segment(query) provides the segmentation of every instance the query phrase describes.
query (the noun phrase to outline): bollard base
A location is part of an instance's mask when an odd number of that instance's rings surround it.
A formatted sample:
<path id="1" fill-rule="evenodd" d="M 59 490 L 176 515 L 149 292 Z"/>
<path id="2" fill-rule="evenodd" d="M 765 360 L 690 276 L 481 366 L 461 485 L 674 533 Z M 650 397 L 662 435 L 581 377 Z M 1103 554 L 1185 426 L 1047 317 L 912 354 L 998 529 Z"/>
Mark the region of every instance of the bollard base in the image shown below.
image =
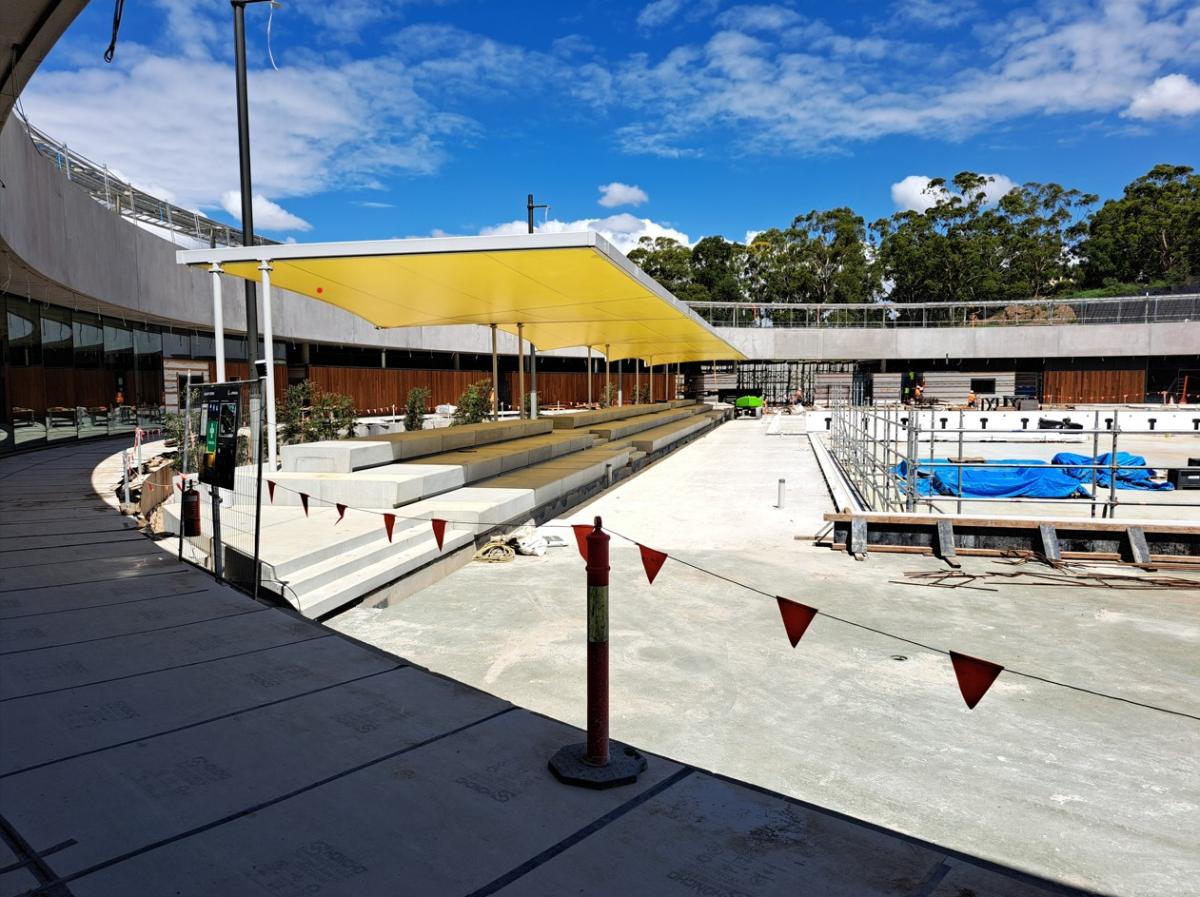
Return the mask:
<path id="1" fill-rule="evenodd" d="M 559 750 L 549 761 L 549 768 L 561 783 L 595 789 L 606 789 L 635 783 L 638 777 L 648 766 L 644 756 L 632 748 L 615 742 L 610 742 L 610 762 L 605 766 L 596 766 L 586 761 L 586 743 L 567 746 Z"/>

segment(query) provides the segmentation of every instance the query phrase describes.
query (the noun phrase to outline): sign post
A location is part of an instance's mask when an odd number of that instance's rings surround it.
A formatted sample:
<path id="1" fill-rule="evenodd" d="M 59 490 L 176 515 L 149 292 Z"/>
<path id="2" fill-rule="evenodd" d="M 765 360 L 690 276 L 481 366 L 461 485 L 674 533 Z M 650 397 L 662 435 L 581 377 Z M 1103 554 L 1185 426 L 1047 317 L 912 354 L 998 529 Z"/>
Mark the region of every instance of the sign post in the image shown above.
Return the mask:
<path id="1" fill-rule="evenodd" d="M 205 439 L 198 455 L 199 482 L 209 485 L 212 501 L 212 552 L 214 573 L 218 579 L 223 578 L 223 548 L 220 518 L 220 489 L 234 490 L 237 459 L 237 443 L 241 414 L 241 382 L 227 382 L 201 385 L 202 420 L 201 429 Z"/>

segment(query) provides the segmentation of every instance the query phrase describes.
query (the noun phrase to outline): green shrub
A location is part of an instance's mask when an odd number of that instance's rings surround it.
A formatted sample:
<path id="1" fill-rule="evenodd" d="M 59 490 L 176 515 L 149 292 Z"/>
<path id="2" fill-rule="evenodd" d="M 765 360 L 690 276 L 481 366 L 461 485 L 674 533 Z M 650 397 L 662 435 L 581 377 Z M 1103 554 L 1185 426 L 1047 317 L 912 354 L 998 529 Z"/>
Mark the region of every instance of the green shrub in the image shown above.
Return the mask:
<path id="1" fill-rule="evenodd" d="M 302 383 L 288 386 L 282 402 L 277 402 L 277 416 L 280 429 L 280 443 L 287 444 L 339 439 L 352 433 L 357 414 L 351 398 L 346 395 L 323 391 L 308 380 Z"/>
<path id="2" fill-rule="evenodd" d="M 458 426 L 483 422 L 490 412 L 490 396 L 492 385 L 490 380 L 482 380 L 468 386 L 459 397 L 456 406 L 451 422 L 451 426 Z"/>
<path id="3" fill-rule="evenodd" d="M 431 392 L 428 388 L 414 387 L 408 392 L 405 409 L 404 426 L 405 431 L 415 431 L 424 429 L 424 415 L 428 408 Z"/>

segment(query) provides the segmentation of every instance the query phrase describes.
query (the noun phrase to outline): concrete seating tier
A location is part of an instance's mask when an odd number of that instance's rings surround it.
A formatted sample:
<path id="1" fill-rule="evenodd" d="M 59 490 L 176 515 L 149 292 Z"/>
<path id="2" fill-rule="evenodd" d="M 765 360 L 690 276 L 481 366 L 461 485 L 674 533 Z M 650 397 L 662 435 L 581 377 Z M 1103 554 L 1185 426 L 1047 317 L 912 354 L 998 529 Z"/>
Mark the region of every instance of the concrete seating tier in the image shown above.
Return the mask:
<path id="1" fill-rule="evenodd" d="M 608 441 L 619 440 L 649 429 L 692 417 L 696 414 L 710 410 L 710 406 L 691 403 L 686 406 L 623 419 L 606 425 L 592 428 L 591 432 L 599 438 Z"/>
<path id="2" fill-rule="evenodd" d="M 547 419 L 552 420 L 554 429 L 584 429 L 611 421 L 642 415 L 658 411 L 669 410 L 670 404 L 666 402 L 649 404 L 623 405 L 576 413 L 556 415 Z"/>
<path id="3" fill-rule="evenodd" d="M 707 411 L 669 424 L 644 431 L 629 440 L 633 448 L 648 455 L 661 450 L 682 439 L 709 426 L 723 417 L 723 413 L 719 411 Z"/>
<path id="4" fill-rule="evenodd" d="M 596 439 L 591 433 L 553 432 L 416 458 L 406 463 L 397 463 L 342 473 L 279 471 L 271 479 L 284 488 L 275 490 L 274 504 L 299 506 L 301 492 L 326 502 L 339 502 L 352 507 L 395 508 L 525 466 L 591 447 Z M 240 494 L 252 494 L 255 472 L 250 467 L 238 470 Z M 338 443 L 310 443 L 311 446 L 342 444 Z M 310 459 L 319 460 L 319 455 L 311 454 Z"/>
<path id="5" fill-rule="evenodd" d="M 522 489 L 532 491 L 531 510 L 558 499 L 577 489 L 608 477 L 609 472 L 627 464 L 633 451 L 631 447 L 602 445 L 597 447 L 534 465 L 484 482 L 481 486 L 489 488 Z"/>
<path id="6" fill-rule="evenodd" d="M 446 452 L 413 461 L 411 466 L 418 467 L 426 464 L 434 466 L 457 465 L 463 470 L 464 483 L 471 483 L 559 457 L 591 448 L 595 441 L 594 435 L 586 432 L 563 431 L 455 451 Z"/>
<path id="7" fill-rule="evenodd" d="M 308 443 L 282 447 L 280 452 L 283 471 L 290 472 L 345 473 L 444 452 L 549 433 L 555 428 L 548 419 L 490 422 L 454 427 L 361 437 L 345 440 Z"/>

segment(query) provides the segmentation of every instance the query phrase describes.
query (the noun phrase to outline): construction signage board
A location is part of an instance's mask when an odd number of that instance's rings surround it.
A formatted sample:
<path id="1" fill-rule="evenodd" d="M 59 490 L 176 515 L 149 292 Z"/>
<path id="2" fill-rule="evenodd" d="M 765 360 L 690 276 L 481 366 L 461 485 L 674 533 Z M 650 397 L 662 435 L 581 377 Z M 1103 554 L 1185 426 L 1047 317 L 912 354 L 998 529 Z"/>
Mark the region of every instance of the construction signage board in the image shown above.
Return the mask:
<path id="1" fill-rule="evenodd" d="M 199 461 L 199 479 L 201 483 L 232 490 L 234 486 L 237 457 L 237 439 L 240 426 L 242 383 L 233 382 L 201 385 L 200 390 L 202 413 L 201 427 L 202 445 Z"/>

